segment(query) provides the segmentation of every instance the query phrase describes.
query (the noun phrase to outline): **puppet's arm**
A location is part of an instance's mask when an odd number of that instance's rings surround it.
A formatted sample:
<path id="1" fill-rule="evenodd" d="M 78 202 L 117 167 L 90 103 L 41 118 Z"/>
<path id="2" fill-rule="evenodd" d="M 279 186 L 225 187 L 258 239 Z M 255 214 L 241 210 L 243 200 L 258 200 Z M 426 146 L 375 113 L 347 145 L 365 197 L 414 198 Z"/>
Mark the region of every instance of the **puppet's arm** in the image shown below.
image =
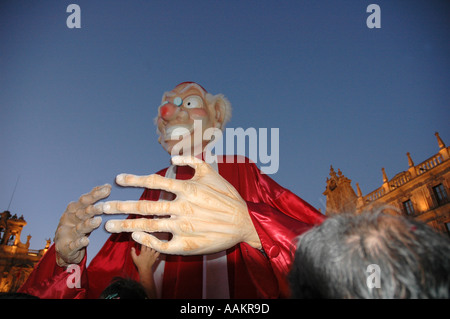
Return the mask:
<path id="1" fill-rule="evenodd" d="M 68 205 L 61 218 L 55 234 L 55 239 L 56 261 L 58 265 L 62 267 L 71 264 L 79 264 L 85 255 L 85 249 L 89 242 L 88 235 L 95 229 L 99 227 L 102 221 L 100 217 L 95 217 L 103 212 L 93 205 L 101 199 L 108 197 L 111 191 L 111 186 L 107 184 L 106 185 L 95 187 L 90 193 L 82 195 L 77 202 L 73 202 Z"/>
<path id="2" fill-rule="evenodd" d="M 161 189 L 169 191 L 178 195 L 174 201 L 113 201 L 97 204 L 106 214 L 129 214 L 162 216 L 171 218 L 109 220 L 105 226 L 109 232 L 133 232 L 132 237 L 138 242 L 162 253 L 182 255 L 193 255 L 214 253 L 225 250 L 241 242 L 246 242 L 251 246 L 258 249 L 262 247 L 258 234 L 249 215 L 247 205 L 235 188 L 222 177 L 208 164 L 194 157 L 172 157 L 172 164 L 177 165 L 189 165 L 195 169 L 195 176 L 189 180 L 178 180 L 165 178 L 158 175 L 138 176 L 122 174 L 117 177 L 116 182 L 123 186 L 145 187 L 151 189 Z M 168 242 L 163 242 L 157 239 L 151 232 L 171 232 L 174 237 Z"/>

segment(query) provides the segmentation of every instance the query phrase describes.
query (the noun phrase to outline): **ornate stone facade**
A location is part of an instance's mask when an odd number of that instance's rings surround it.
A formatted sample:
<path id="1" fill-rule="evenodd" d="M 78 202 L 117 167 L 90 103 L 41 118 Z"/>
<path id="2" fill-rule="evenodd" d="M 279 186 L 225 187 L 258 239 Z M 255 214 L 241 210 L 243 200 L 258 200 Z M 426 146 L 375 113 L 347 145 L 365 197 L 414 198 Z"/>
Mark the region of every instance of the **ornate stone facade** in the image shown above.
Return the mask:
<path id="1" fill-rule="evenodd" d="M 5 211 L 0 214 L 0 292 L 16 292 L 21 285 L 25 282 L 35 265 L 42 257 L 49 248 L 51 242 L 50 238 L 47 242 L 44 249 L 38 250 L 33 250 L 29 249 L 31 236 L 27 235 L 27 240 L 25 244 L 21 242 L 20 238 L 23 227 L 27 224 L 23 217 L 11 216 L 10 211 Z"/>
<path id="2" fill-rule="evenodd" d="M 383 207 L 390 207 L 389 212 L 396 214 L 407 215 L 422 221 L 440 231 L 449 233 L 450 217 L 450 202 L 449 198 L 450 180 L 450 147 L 446 147 L 439 134 L 435 133 L 440 151 L 416 166 L 413 161 L 409 152 L 407 153 L 408 169 L 395 175 L 392 179 L 388 178 L 384 168 L 382 170 L 383 184 L 378 188 L 363 197 L 357 182 L 356 184 L 357 192 L 351 187 L 351 180 L 346 177 L 338 170 L 337 175 L 332 166 L 324 194 L 327 198 L 326 215 L 330 215 L 344 212 L 357 214 L 363 211 Z"/>

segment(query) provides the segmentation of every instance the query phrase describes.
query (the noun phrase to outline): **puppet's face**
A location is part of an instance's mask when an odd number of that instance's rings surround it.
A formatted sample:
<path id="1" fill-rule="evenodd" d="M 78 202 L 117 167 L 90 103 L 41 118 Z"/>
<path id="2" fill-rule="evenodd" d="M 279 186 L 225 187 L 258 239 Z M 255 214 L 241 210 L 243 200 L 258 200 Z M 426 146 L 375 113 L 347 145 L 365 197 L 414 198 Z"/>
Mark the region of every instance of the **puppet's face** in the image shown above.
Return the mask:
<path id="1" fill-rule="evenodd" d="M 217 99 L 213 98 L 210 94 L 206 93 L 202 87 L 194 83 L 183 83 L 163 95 L 162 103 L 158 110 L 158 114 L 156 121 L 159 137 L 159 141 L 165 150 L 171 154 L 174 147 L 176 145 L 177 150 L 190 149 L 192 155 L 196 155 L 194 149 L 202 151 L 210 141 L 203 139 L 204 132 L 209 128 L 221 128 L 223 121 L 220 110 L 217 106 Z"/>

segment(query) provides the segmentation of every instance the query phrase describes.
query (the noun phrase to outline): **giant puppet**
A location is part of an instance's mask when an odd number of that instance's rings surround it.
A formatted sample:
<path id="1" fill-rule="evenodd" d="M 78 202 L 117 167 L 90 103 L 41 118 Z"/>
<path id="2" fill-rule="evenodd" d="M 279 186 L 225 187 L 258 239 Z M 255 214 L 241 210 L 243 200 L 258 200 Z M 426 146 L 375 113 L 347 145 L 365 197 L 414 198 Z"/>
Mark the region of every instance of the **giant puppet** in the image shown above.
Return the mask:
<path id="1" fill-rule="evenodd" d="M 293 259 L 295 237 L 323 221 L 324 216 L 299 197 L 276 183 L 267 175 L 261 173 L 253 162 L 240 160 L 235 156 L 224 156 L 211 163 L 204 162 L 204 152 L 210 140 L 192 138 L 197 130 L 222 129 L 231 116 L 231 104 L 222 94 L 213 95 L 194 82 L 184 82 L 164 94 L 156 120 L 160 143 L 172 156 L 175 147 L 185 142 L 183 156 L 173 156 L 171 166 L 150 176 L 117 175 L 116 183 L 126 187 L 141 187 L 145 189 L 139 201 L 98 201 L 110 196 L 111 185 L 98 186 L 75 202 L 70 203 L 61 218 L 55 234 L 55 242 L 40 262 L 20 291 L 44 298 L 97 298 L 113 277 L 120 276 L 139 280 L 138 274 L 130 255 L 132 248 L 146 245 L 160 252 L 160 259 L 155 265 L 154 274 L 159 298 L 281 298 L 290 296 L 286 277 Z M 101 214 L 125 214 L 130 214 L 126 220 L 109 220 L 104 227 L 112 234 L 90 264 L 86 266 L 86 251 L 89 234 L 101 225 Z M 79 272 L 81 278 L 78 284 L 69 283 L 74 270 Z"/>

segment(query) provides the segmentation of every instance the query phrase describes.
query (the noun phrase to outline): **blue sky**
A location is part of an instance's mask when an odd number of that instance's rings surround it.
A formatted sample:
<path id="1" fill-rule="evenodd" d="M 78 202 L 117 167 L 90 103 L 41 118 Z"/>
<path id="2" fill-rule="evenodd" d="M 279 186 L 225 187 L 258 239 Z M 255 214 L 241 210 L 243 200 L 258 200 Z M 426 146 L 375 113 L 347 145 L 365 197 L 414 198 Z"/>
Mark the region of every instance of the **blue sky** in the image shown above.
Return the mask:
<path id="1" fill-rule="evenodd" d="M 22 241 L 31 233 L 31 249 L 43 248 L 46 238 L 53 238 L 58 221 L 67 204 L 97 185 L 112 183 L 118 173 L 150 174 L 168 165 L 169 157 L 157 142 L 153 121 L 163 92 L 184 81 L 196 81 L 212 93 L 224 93 L 233 104 L 233 116 L 228 128 L 279 128 L 279 147 L 280 169 L 271 177 L 324 212 L 326 198 L 322 195 L 331 164 L 338 168 L 367 194 L 382 184 L 381 168 L 385 167 L 389 179 L 409 167 L 405 153 L 409 151 L 416 165 L 439 151 L 434 133 L 438 131 L 445 142 L 450 143 L 449 118 L 450 84 L 450 29 L 448 1 L 247 1 L 37 1 L 7 0 L 0 3 L 0 211 L 8 208 L 17 179 L 18 185 L 9 209 L 14 214 L 23 215 L 28 223 L 23 232 Z M 81 9 L 81 29 L 70 29 L 66 27 L 67 5 L 77 3 Z M 366 7 L 373 2 L 381 7 L 381 29 L 368 29 Z M 88 255 L 90 260 L 108 237 L 102 226 L 92 235 Z M 114 186 L 110 199 L 132 200 L 140 196 L 142 189 L 125 189 Z"/>

